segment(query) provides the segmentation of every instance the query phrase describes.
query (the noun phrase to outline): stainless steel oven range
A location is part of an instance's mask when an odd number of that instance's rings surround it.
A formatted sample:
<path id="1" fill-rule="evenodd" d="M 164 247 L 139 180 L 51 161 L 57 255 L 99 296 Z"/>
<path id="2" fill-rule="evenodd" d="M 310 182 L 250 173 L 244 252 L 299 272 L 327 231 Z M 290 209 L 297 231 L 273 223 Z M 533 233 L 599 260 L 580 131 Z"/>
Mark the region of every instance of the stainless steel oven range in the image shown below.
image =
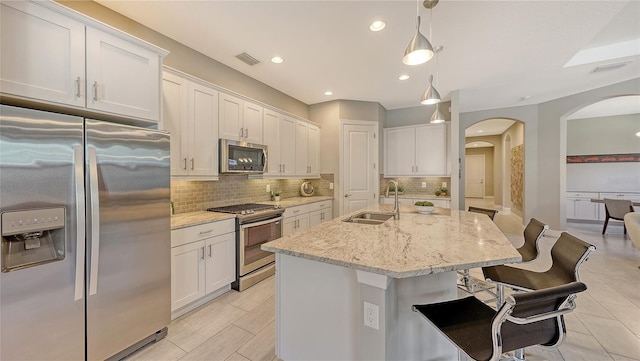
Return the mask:
<path id="1" fill-rule="evenodd" d="M 236 248 L 237 252 L 236 265 L 236 281 L 232 284 L 232 288 L 241 291 L 274 274 L 275 270 L 275 257 L 273 253 L 261 250 L 261 245 L 265 243 L 282 237 L 282 222 L 284 209 L 277 206 L 262 204 L 247 203 L 243 204 L 206 209 L 215 212 L 231 213 L 236 215 Z"/>

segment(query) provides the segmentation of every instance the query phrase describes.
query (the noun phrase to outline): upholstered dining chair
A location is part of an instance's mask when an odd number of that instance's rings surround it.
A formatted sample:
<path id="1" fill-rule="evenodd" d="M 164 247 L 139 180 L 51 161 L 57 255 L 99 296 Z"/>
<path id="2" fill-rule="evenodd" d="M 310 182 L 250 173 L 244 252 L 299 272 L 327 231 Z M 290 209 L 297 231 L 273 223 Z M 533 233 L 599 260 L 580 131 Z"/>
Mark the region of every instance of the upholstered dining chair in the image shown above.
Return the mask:
<path id="1" fill-rule="evenodd" d="M 413 305 L 412 309 L 421 314 L 453 343 L 474 360 L 489 361 L 499 361 L 503 353 L 535 345 L 554 347 L 562 343 L 565 337 L 566 331 L 563 315 L 575 309 L 574 301 L 576 294 L 587 289 L 583 282 L 570 282 L 570 283 L 543 289 L 513 294 L 507 297 L 506 301 L 497 311 L 473 296 L 435 304 Z"/>
<path id="2" fill-rule="evenodd" d="M 640 250 L 640 212 L 628 212 L 624 217 L 625 226 L 628 232 L 628 235 L 632 242 L 635 247 Z"/>
<path id="3" fill-rule="evenodd" d="M 631 200 L 617 199 L 609 199 L 605 198 L 604 200 L 606 215 L 602 232 L 603 236 L 604 235 L 610 219 L 624 221 L 624 216 L 630 212 L 634 212 L 633 206 Z M 623 224 L 624 230 L 624 234 L 627 234 L 627 230 L 626 225 Z"/>

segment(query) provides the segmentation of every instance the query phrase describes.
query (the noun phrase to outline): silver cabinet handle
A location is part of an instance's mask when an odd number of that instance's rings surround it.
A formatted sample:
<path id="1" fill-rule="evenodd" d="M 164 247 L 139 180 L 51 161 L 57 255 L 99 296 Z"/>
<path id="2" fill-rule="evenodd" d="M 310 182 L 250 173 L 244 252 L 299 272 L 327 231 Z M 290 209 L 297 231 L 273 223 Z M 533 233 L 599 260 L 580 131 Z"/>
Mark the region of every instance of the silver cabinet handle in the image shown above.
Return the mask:
<path id="1" fill-rule="evenodd" d="M 96 148 L 94 147 L 88 147 L 89 165 L 89 180 L 91 207 L 91 253 L 90 260 L 91 264 L 90 268 L 89 287 L 89 295 L 93 295 L 97 293 L 98 266 L 99 262 L 100 234 L 99 197 L 99 191 Z"/>
<path id="2" fill-rule="evenodd" d="M 245 138 L 248 138 L 248 128 L 245 128 Z"/>
<path id="3" fill-rule="evenodd" d="M 187 168 L 187 160 L 186 156 L 183 160 L 183 169 L 186 170 Z"/>
<path id="4" fill-rule="evenodd" d="M 282 167 L 283 167 L 283 172 L 287 171 L 286 170 L 286 166 L 284 163 Z"/>
<path id="5" fill-rule="evenodd" d="M 75 184 L 76 218 L 77 225 L 76 234 L 76 251 L 75 278 L 75 294 L 74 298 L 76 301 L 82 299 L 84 294 L 84 286 L 85 280 L 84 275 L 85 237 L 85 227 L 84 174 L 83 147 L 79 146 L 73 146 L 74 161 L 74 180 Z"/>
<path id="6" fill-rule="evenodd" d="M 93 99 L 94 101 L 98 101 L 98 84 L 96 80 L 93 85 Z"/>
<path id="7" fill-rule="evenodd" d="M 201 247 L 201 260 L 204 260 L 205 258 L 205 247 L 203 247 L 205 246 Z"/>
<path id="8" fill-rule="evenodd" d="M 348 194 L 348 193 L 344 195 L 344 198 L 347 198 L 351 196 L 351 194 Z"/>
<path id="9" fill-rule="evenodd" d="M 244 133 L 244 128 L 240 128 L 240 130 L 239 137 L 242 138 Z"/>
<path id="10" fill-rule="evenodd" d="M 209 229 L 211 230 L 203 231 L 199 232 L 199 235 L 207 234 L 213 232 L 213 229 Z"/>
<path id="11" fill-rule="evenodd" d="M 79 77 L 77 77 L 76 82 L 76 97 L 79 98 L 82 96 L 81 93 L 81 78 Z"/>
<path id="12" fill-rule="evenodd" d="M 191 158 L 191 170 L 194 170 L 194 158 Z"/>
<path id="13" fill-rule="evenodd" d="M 211 258 L 212 256 L 212 245 L 210 245 L 212 244 L 208 245 L 208 257 Z"/>
<path id="14" fill-rule="evenodd" d="M 418 166 L 415 166 L 415 172 L 418 173 Z"/>

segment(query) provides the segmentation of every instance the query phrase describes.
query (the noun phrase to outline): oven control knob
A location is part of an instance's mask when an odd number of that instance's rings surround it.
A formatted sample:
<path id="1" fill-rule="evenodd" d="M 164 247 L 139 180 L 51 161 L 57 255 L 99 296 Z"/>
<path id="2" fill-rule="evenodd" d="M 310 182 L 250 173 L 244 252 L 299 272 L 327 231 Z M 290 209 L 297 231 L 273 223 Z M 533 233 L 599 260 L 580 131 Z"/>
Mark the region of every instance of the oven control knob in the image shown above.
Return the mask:
<path id="1" fill-rule="evenodd" d="M 244 215 L 248 212 L 245 210 L 241 210 L 240 214 L 243 215 Z"/>
<path id="2" fill-rule="evenodd" d="M 247 214 L 253 214 L 254 212 L 254 210 L 249 209 L 248 211 L 247 209 Z"/>

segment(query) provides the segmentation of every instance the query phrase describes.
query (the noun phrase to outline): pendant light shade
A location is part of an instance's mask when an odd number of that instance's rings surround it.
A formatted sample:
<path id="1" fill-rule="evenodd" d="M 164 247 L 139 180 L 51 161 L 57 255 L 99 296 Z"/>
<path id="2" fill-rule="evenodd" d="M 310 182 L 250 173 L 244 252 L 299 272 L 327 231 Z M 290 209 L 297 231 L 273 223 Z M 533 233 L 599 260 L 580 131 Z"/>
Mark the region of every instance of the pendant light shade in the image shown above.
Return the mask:
<path id="1" fill-rule="evenodd" d="M 435 88 L 433 84 L 433 75 L 430 75 L 429 81 L 429 85 L 427 89 L 422 97 L 421 104 L 426 105 L 439 103 L 441 100 L 441 98 L 439 93 Z"/>
<path id="2" fill-rule="evenodd" d="M 434 123 L 434 124 L 446 122 L 445 121 L 444 115 L 439 111 L 439 104 L 436 104 L 436 109 L 432 115 L 430 119 L 430 123 Z"/>
<path id="3" fill-rule="evenodd" d="M 404 53 L 403 59 L 403 63 L 409 65 L 417 65 L 422 64 L 430 60 L 434 55 L 433 47 L 429 41 L 425 36 L 420 33 L 420 15 L 417 18 L 417 32 L 411 40 L 406 49 Z"/>

